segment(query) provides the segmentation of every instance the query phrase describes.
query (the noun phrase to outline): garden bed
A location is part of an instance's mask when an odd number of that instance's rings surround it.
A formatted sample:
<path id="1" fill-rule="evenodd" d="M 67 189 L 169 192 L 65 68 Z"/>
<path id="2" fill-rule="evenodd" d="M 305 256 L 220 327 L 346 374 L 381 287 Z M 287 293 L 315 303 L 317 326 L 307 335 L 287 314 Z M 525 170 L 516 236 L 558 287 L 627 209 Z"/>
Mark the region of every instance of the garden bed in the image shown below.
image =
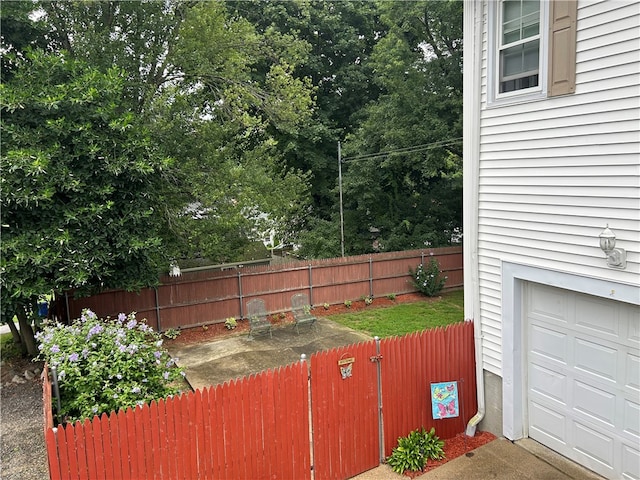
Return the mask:
<path id="1" fill-rule="evenodd" d="M 427 297 L 419 293 L 410 293 L 396 296 L 393 300 L 386 297 L 374 298 L 372 304 L 366 305 L 364 300 L 353 300 L 350 309 L 343 304 L 330 305 L 326 310 L 323 306 L 317 306 L 310 311 L 315 317 L 328 317 L 332 315 L 360 311 L 366 309 L 382 308 L 404 303 L 437 301 L 441 297 Z M 212 324 L 181 330 L 179 335 L 174 339 L 165 338 L 165 343 L 169 342 L 177 344 L 195 344 L 234 335 L 248 334 L 249 326 L 247 320 L 239 320 L 235 329 L 227 329 L 224 322 Z M 294 323 L 292 312 L 286 312 L 283 317 L 280 313 L 269 315 L 269 319 L 274 327 Z"/>

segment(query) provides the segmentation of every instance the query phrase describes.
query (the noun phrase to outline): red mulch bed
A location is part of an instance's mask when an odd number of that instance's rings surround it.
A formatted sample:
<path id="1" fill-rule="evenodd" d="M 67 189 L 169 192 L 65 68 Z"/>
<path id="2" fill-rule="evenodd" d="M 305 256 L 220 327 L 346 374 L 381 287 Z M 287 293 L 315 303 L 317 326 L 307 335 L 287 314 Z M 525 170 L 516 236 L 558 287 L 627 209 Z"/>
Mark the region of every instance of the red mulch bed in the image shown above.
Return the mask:
<path id="1" fill-rule="evenodd" d="M 326 317 L 341 313 L 355 312 L 366 309 L 382 308 L 399 304 L 404 303 L 437 301 L 440 297 L 436 297 L 430 298 L 418 293 L 410 293 L 396 296 L 393 300 L 383 297 L 374 299 L 372 305 L 366 305 L 363 300 L 353 301 L 351 307 L 347 308 L 344 304 L 331 305 L 327 310 L 322 306 L 317 307 L 312 310 L 312 314 L 318 317 Z M 248 333 L 249 328 L 247 320 L 239 320 L 236 328 L 232 330 L 227 329 L 223 322 L 186 329 L 181 330 L 179 335 L 174 339 L 166 339 L 164 343 L 193 344 L 229 336 Z M 293 319 L 291 312 L 281 314 L 274 314 L 269 316 L 270 321 L 276 326 L 292 323 Z"/>
<path id="2" fill-rule="evenodd" d="M 496 436 L 489 432 L 481 432 L 477 431 L 474 437 L 468 437 L 463 433 L 459 433 L 456 437 L 445 440 L 444 450 L 446 457 L 442 460 L 437 461 L 429 460 L 423 471 L 407 471 L 403 474 L 412 479 L 420 476 L 425 473 L 430 471 L 464 454 L 470 456 L 474 455 L 471 451 L 496 439 Z"/>

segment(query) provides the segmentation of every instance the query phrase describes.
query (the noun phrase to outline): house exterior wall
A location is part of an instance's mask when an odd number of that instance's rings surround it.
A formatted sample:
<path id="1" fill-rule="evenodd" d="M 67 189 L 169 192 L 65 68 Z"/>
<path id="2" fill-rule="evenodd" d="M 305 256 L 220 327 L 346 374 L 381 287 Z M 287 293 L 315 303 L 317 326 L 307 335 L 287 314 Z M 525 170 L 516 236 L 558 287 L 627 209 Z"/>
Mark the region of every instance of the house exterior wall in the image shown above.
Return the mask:
<path id="1" fill-rule="evenodd" d="M 480 320 L 484 370 L 503 377 L 503 352 L 504 304 L 503 267 L 505 263 L 532 266 L 544 270 L 631 287 L 625 298 L 618 298 L 613 287 L 600 295 L 640 304 L 640 297 L 634 302 L 633 296 L 640 279 L 640 29 L 640 4 L 634 2 L 578 0 L 576 71 L 576 90 L 573 94 L 518 103 L 491 104 L 487 84 L 491 76 L 488 65 L 488 22 L 491 9 L 488 2 L 466 2 L 465 41 L 465 207 L 476 210 L 465 216 L 465 265 L 465 288 L 474 290 L 473 295 L 465 295 L 465 317 Z M 627 267 L 623 271 L 608 267 L 597 237 L 608 224 L 617 236 L 617 247 L 627 250 Z"/>

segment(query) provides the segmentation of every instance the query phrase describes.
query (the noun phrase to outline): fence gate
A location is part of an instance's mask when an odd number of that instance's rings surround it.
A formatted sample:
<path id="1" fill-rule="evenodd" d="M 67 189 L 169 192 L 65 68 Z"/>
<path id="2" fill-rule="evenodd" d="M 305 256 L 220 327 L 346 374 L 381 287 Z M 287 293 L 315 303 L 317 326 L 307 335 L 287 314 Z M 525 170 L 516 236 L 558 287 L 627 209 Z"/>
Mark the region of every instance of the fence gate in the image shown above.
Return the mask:
<path id="1" fill-rule="evenodd" d="M 351 477 L 378 466 L 380 462 L 380 432 L 378 410 L 378 370 L 375 341 L 371 341 L 318 353 L 311 356 L 311 400 L 313 431 L 313 460 L 315 480 L 328 480 Z"/>

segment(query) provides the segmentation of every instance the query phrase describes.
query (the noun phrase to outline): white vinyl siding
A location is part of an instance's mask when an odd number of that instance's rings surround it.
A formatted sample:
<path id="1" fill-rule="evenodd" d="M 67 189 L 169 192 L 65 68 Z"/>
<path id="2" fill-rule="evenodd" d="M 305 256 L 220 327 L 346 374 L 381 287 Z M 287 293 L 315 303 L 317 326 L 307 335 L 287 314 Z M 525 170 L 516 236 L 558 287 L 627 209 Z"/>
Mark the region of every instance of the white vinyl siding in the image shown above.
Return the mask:
<path id="1" fill-rule="evenodd" d="M 575 94 L 506 105 L 487 105 L 487 29 L 488 6 L 484 6 L 484 21 L 480 132 L 478 240 L 480 311 L 485 369 L 500 376 L 502 368 L 502 299 L 501 266 L 504 261 L 637 286 L 640 275 L 640 49 L 640 3 L 632 2 L 578 0 L 576 72 Z M 608 268 L 597 238 L 607 223 L 617 236 L 617 246 L 627 250 L 627 268 L 621 271 Z"/>

